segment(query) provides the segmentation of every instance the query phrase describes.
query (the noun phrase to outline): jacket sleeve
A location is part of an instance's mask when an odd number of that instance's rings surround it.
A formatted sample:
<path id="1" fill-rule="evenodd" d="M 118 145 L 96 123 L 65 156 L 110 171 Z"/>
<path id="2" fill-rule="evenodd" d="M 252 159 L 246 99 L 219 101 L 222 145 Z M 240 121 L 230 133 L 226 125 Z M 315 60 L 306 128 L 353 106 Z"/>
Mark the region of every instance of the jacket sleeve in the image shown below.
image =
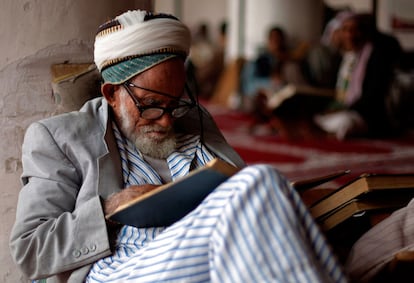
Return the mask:
<path id="1" fill-rule="evenodd" d="M 22 157 L 23 169 L 22 180 L 23 186 L 20 192 L 17 207 L 15 224 L 11 232 L 10 241 L 11 255 L 24 274 L 31 279 L 43 278 L 82 267 L 110 254 L 110 248 L 107 230 L 100 198 L 97 194 L 85 201 L 77 202 L 78 193 L 82 186 L 82 174 L 70 161 L 58 145 L 50 132 L 43 124 L 36 123 L 28 127 L 22 149 Z"/>

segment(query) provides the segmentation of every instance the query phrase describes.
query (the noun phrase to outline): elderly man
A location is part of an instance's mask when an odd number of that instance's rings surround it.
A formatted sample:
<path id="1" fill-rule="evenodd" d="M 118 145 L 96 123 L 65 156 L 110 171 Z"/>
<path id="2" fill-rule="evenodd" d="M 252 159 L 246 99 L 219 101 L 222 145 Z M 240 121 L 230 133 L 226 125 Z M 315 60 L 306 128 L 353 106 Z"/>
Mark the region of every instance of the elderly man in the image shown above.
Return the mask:
<path id="1" fill-rule="evenodd" d="M 30 279 L 45 279 L 49 282 L 152 282 L 156 281 L 213 282 L 262 282 L 266 281 L 289 282 L 346 282 L 342 272 L 298 195 L 285 179 L 269 166 L 261 165 L 246 167 L 226 182 L 216 188 L 197 208 L 169 227 L 137 228 L 125 225 L 120 227 L 106 220 L 105 215 L 112 212 L 119 205 L 164 183 L 176 180 L 217 157 L 243 168 L 243 161 L 226 142 L 210 117 L 187 91 L 185 84 L 185 59 L 189 52 L 190 37 L 188 28 L 171 15 L 155 14 L 138 10 L 125 13 L 101 26 L 95 40 L 95 62 L 103 77 L 102 97 L 87 102 L 80 110 L 36 122 L 28 128 L 23 146 L 23 187 L 19 197 L 15 224 L 10 238 L 11 254 L 21 269 Z"/>

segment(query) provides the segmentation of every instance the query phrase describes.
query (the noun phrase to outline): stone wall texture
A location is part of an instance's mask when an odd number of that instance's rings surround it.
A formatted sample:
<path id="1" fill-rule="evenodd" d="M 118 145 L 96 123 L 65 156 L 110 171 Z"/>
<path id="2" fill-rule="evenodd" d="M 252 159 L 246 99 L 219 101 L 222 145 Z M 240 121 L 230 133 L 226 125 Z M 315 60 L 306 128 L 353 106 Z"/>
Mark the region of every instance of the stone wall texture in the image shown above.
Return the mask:
<path id="1" fill-rule="evenodd" d="M 32 122 L 58 113 L 59 109 L 52 94 L 51 75 L 51 65 L 67 62 L 72 63 L 85 63 L 93 61 L 93 40 L 97 27 L 102 23 L 128 9 L 145 8 L 150 8 L 151 1 L 75 0 L 2 0 L 0 12 L 0 79 L 0 148 L 0 186 L 0 283 L 21 282 L 27 282 L 26 278 L 18 271 L 11 258 L 8 245 L 9 235 L 15 216 L 15 209 L 20 188 L 21 160 L 21 146 L 26 128 Z"/>

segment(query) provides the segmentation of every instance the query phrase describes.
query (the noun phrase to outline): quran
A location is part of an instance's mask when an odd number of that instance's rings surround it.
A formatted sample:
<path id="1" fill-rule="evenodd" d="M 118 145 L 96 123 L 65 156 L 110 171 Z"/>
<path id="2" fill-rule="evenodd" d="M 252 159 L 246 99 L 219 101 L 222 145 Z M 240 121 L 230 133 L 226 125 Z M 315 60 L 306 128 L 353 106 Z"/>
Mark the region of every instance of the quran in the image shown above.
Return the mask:
<path id="1" fill-rule="evenodd" d="M 178 180 L 160 186 L 151 191 L 144 194 L 123 205 L 119 206 L 112 214 L 106 216 L 107 219 L 122 224 L 138 227 L 155 227 L 168 226 L 179 220 L 198 206 L 205 198 L 210 193 L 220 184 L 240 170 L 238 168 L 222 160 L 215 158 L 209 162 L 203 167 L 193 170 L 187 175 Z"/>
<path id="2" fill-rule="evenodd" d="M 377 199 L 381 198 L 386 199 L 392 196 L 404 196 L 410 199 L 414 196 L 414 174 L 362 174 L 362 175 L 329 194 L 318 201 L 310 207 L 310 211 L 313 217 L 317 218 L 322 216 L 341 206 L 355 198 L 362 199 L 374 198 Z"/>
<path id="3" fill-rule="evenodd" d="M 332 101 L 335 95 L 335 90 L 331 89 L 319 88 L 303 85 L 286 84 L 282 89 L 267 95 L 267 107 L 273 111 L 274 115 L 285 117 L 293 117 L 297 119 L 299 117 L 304 117 L 318 113 L 326 108 Z"/>
<path id="4" fill-rule="evenodd" d="M 389 212 L 391 212 L 402 207 L 406 206 L 414 195 L 412 192 L 411 197 L 407 197 L 403 195 L 396 194 L 395 196 L 391 195 L 387 198 L 359 199 L 353 199 L 349 201 L 330 212 L 318 218 L 317 221 L 320 225 L 322 229 L 326 231 L 331 229 L 349 219 L 353 217 L 361 217 L 370 214 Z"/>

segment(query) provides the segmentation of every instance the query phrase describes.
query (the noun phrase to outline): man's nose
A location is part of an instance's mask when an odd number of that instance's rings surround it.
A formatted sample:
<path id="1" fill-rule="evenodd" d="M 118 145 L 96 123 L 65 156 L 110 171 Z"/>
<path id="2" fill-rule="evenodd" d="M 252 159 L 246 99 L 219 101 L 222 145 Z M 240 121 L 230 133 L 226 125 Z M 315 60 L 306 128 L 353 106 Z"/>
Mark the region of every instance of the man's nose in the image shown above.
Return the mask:
<path id="1" fill-rule="evenodd" d="M 161 126 L 164 127 L 168 127 L 172 125 L 174 121 L 174 119 L 169 112 L 165 112 L 160 118 L 156 120 L 156 123 Z"/>

